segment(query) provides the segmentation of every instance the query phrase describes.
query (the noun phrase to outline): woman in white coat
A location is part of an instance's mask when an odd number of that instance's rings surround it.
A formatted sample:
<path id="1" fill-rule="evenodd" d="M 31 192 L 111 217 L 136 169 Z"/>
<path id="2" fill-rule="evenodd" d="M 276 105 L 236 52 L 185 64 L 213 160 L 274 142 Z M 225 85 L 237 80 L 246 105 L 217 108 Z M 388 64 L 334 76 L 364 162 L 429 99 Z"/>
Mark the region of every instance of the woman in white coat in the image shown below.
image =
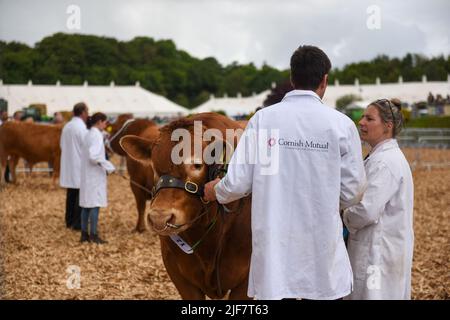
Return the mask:
<path id="1" fill-rule="evenodd" d="M 365 111 L 363 116 L 359 123 L 361 139 L 369 144 L 372 148 L 365 160 L 365 167 L 367 178 L 367 187 L 359 203 L 344 210 L 343 217 L 344 222 L 349 231 L 348 251 L 354 275 L 354 287 L 352 293 L 346 299 L 411 299 L 411 273 L 414 237 L 413 230 L 413 181 L 411 171 L 408 163 L 399 147 L 395 138 L 401 129 L 403 120 L 400 101 L 396 99 L 392 100 L 380 99 L 370 104 Z"/>
<path id="2" fill-rule="evenodd" d="M 112 163 L 105 159 L 105 150 L 102 132 L 105 128 L 107 124 L 107 118 L 105 114 L 96 112 L 93 116 L 88 118 L 87 125 L 89 131 L 86 135 L 84 140 L 81 157 L 81 172 L 80 195 L 79 203 L 82 208 L 81 219 L 81 242 L 89 241 L 100 244 L 107 243 L 98 236 L 97 228 L 99 208 L 107 206 L 107 174 L 112 173 L 115 169 Z M 90 218 L 90 237 L 88 231 L 88 221 Z"/>

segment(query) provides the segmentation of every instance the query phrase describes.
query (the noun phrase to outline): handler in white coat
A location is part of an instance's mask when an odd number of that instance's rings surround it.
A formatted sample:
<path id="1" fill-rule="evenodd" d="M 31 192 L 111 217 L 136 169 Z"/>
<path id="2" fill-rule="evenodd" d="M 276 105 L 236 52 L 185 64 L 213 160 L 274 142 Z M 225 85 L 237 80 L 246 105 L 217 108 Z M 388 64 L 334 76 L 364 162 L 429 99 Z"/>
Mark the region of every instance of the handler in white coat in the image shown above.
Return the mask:
<path id="1" fill-rule="evenodd" d="M 411 171 L 408 163 L 394 138 L 400 132 L 402 125 L 401 103 L 397 100 L 382 99 L 374 102 L 367 108 L 359 124 L 362 140 L 368 142 L 372 148 L 364 163 L 368 181 L 367 189 L 359 203 L 346 209 L 343 215 L 343 220 L 350 233 L 348 244 L 348 250 L 354 272 L 354 291 L 347 299 L 411 299 L 411 274 L 414 238 L 413 231 L 413 181 Z"/>
<path id="2" fill-rule="evenodd" d="M 107 124 L 107 118 L 105 114 L 101 113 L 96 113 L 89 118 L 87 123 L 89 130 L 85 138 L 82 151 L 81 166 L 80 204 L 82 208 L 81 221 L 81 226 L 82 230 L 80 242 L 90 241 L 100 244 L 107 243 L 98 236 L 97 227 L 98 222 L 99 208 L 107 206 L 107 173 L 111 173 L 115 170 L 114 165 L 105 158 L 105 150 L 102 132 L 105 128 Z M 88 222 L 90 219 L 90 236 L 88 236 Z"/>
<path id="3" fill-rule="evenodd" d="M 346 207 L 353 203 L 360 193 L 365 181 L 360 139 L 355 124 L 345 115 L 323 104 L 321 99 L 324 95 L 331 63 L 325 53 L 317 47 L 303 46 L 295 51 L 291 59 L 291 80 L 295 90 L 287 93 L 281 102 L 258 111 L 250 120 L 230 162 L 226 176 L 220 181 L 216 179 L 205 186 L 205 200 L 216 200 L 220 203 L 229 203 L 252 192 L 252 250 L 249 279 L 248 296 L 258 299 L 304 298 L 309 299 L 337 299 L 348 295 L 352 289 L 352 270 L 343 239 L 343 227 L 339 212 L 340 205 Z M 257 160 L 253 164 L 242 160 L 256 155 Z M 267 151 L 271 153 L 270 165 L 263 158 Z"/>
<path id="4" fill-rule="evenodd" d="M 87 132 L 86 123 L 88 116 L 88 107 L 83 103 L 77 103 L 73 109 L 73 118 L 63 128 L 60 140 L 61 153 L 60 186 L 67 189 L 65 220 L 67 228 L 72 228 L 76 230 L 81 230 L 81 209 L 79 205 L 80 174 L 81 160 L 81 151 L 84 138 Z"/>

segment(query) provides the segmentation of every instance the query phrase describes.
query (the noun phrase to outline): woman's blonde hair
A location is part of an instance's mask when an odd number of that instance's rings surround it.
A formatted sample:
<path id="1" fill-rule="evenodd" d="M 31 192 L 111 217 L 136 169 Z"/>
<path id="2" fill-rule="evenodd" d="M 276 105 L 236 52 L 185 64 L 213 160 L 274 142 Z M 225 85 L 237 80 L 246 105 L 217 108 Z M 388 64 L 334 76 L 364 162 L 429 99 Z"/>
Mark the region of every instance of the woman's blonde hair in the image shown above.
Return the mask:
<path id="1" fill-rule="evenodd" d="M 403 127 L 403 115 L 401 111 L 401 101 L 396 98 L 390 100 L 388 99 L 379 99 L 369 104 L 375 106 L 378 110 L 381 118 L 384 123 L 393 122 L 393 130 L 392 135 L 394 139 L 401 131 Z"/>

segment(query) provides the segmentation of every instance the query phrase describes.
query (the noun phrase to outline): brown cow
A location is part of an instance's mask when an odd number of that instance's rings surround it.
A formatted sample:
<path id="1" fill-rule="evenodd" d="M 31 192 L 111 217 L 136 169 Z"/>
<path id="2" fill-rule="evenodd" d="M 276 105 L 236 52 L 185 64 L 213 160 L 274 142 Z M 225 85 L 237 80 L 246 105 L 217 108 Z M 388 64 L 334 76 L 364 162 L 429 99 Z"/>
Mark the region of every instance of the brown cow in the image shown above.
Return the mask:
<path id="1" fill-rule="evenodd" d="M 248 123 L 248 120 L 237 120 L 239 121 L 235 121 L 241 126 L 241 128 L 245 129 Z"/>
<path id="2" fill-rule="evenodd" d="M 1 174 L 2 184 L 4 181 L 4 171 L 6 167 L 6 163 L 9 156 L 9 166 L 12 178 L 12 182 L 16 182 L 16 176 L 15 171 L 18 160 L 22 158 L 26 160 L 29 166 L 30 170 L 32 170 L 33 165 L 39 162 L 49 162 L 53 163 L 53 183 L 56 184 L 56 178 L 59 177 L 61 149 L 60 148 L 60 138 L 62 130 L 62 125 L 48 125 L 10 121 L 0 126 L 0 150 Z"/>
<path id="3" fill-rule="evenodd" d="M 132 119 L 132 116 L 127 114 L 120 116 L 112 126 L 111 137 L 109 141 L 110 148 L 116 153 L 121 156 L 125 156 L 128 173 L 130 177 L 130 186 L 135 198 L 138 214 L 138 218 L 136 227 L 136 231 L 143 232 L 147 229 L 146 224 L 145 217 L 146 201 L 151 199 L 151 194 L 146 190 L 152 190 L 153 186 L 153 173 L 152 168 L 129 157 L 119 144 L 120 138 L 126 135 L 134 135 L 153 140 L 159 136 L 159 130 L 157 126 L 153 121 L 144 119 Z M 133 120 L 127 123 L 126 120 Z"/>
<path id="4" fill-rule="evenodd" d="M 229 292 L 229 299 L 248 299 L 247 293 L 251 246 L 250 211 L 251 201 L 249 196 L 226 206 L 231 212 L 225 213 L 217 202 L 206 204 L 202 201 L 201 192 L 194 193 L 196 184 L 199 189 L 216 175 L 209 174 L 218 166 L 204 163 L 184 163 L 177 165 L 171 161 L 171 150 L 177 142 L 171 140 L 171 133 L 178 128 L 188 129 L 192 137 L 194 121 L 202 121 L 203 129 L 218 128 L 225 138 L 225 129 L 237 129 L 241 127 L 234 121 L 216 113 L 205 113 L 175 121 L 160 129 L 160 139 L 152 141 L 133 136 L 126 136 L 121 139 L 121 145 L 130 156 L 153 168 L 155 174 L 156 192 L 150 206 L 148 220 L 160 237 L 162 257 L 167 271 L 183 299 L 203 299 L 207 296 L 213 299 L 223 298 Z M 194 249 L 192 254 L 184 253 L 171 238 L 176 233 Z M 202 141 L 203 151 L 207 145 Z M 188 157 L 193 157 L 192 152 Z"/>

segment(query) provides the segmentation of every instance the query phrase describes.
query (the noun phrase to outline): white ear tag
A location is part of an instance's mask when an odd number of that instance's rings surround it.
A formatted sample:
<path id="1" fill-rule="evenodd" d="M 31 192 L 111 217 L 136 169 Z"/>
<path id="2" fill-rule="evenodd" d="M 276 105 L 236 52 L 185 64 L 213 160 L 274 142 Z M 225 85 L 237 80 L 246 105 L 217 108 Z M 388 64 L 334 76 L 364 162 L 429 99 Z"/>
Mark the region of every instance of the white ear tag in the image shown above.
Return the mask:
<path id="1" fill-rule="evenodd" d="M 175 234 L 173 234 L 169 236 L 173 242 L 178 245 L 179 248 L 183 251 L 188 254 L 192 254 L 193 252 L 193 250 L 190 245 L 185 242 L 181 237 Z"/>

